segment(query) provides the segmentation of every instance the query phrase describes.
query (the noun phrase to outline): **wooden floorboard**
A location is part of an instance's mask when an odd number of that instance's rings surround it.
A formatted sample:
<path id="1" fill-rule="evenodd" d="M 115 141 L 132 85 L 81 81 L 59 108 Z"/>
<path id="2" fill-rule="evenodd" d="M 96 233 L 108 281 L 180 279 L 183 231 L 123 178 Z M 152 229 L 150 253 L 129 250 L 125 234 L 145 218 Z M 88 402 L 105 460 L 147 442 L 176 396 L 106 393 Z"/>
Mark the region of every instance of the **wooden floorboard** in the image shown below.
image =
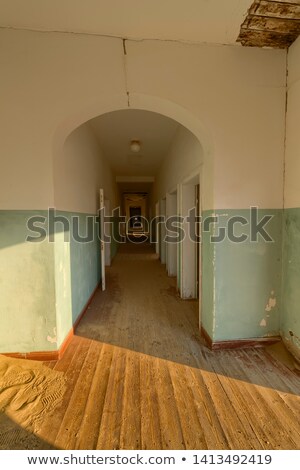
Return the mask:
<path id="1" fill-rule="evenodd" d="M 159 409 L 157 389 L 155 386 L 154 377 L 155 370 L 154 367 L 154 361 L 152 357 L 142 356 L 140 364 L 140 369 L 141 385 L 140 389 L 141 397 L 141 437 L 142 449 L 163 449 L 162 438 L 162 434 L 163 430 L 161 429 L 159 415 Z"/>
<path id="2" fill-rule="evenodd" d="M 62 359 L 45 365 L 63 373 L 66 381 L 66 390 L 62 404 L 46 417 L 37 432 L 38 436 L 57 448 L 72 449 L 300 449 L 300 377 L 262 349 L 251 348 L 243 350 L 211 351 L 206 348 L 199 334 L 197 301 L 183 301 L 177 296 L 175 279 L 167 277 L 164 266 L 158 261 L 150 248 L 124 246 L 107 271 L 107 291 L 97 292 Z"/>
<path id="3" fill-rule="evenodd" d="M 125 449 L 138 449 L 142 447 L 141 436 L 141 393 L 140 360 L 139 355 L 134 354 L 132 351 L 127 351 L 126 356 L 123 403 L 122 414 L 122 418 L 120 438 L 120 448 Z"/>
<path id="4" fill-rule="evenodd" d="M 111 366 L 113 352 L 113 348 L 108 345 L 102 344 L 100 352 L 95 370 L 94 377 L 92 381 L 90 391 L 86 399 L 86 404 L 84 417 L 81 423 L 75 447 L 77 449 L 95 449 L 98 441 L 99 434 L 104 405 Z"/>

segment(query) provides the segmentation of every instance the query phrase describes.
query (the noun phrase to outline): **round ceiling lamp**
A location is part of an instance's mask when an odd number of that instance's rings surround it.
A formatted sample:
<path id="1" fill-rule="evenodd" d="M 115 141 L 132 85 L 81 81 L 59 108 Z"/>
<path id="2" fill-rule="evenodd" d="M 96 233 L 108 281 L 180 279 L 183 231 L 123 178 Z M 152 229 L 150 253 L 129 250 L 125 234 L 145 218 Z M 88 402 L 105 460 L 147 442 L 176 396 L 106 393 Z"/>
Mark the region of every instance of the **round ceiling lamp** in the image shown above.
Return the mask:
<path id="1" fill-rule="evenodd" d="M 132 140 L 130 144 L 130 148 L 132 152 L 136 153 L 140 151 L 141 146 L 140 141 L 136 140 Z"/>

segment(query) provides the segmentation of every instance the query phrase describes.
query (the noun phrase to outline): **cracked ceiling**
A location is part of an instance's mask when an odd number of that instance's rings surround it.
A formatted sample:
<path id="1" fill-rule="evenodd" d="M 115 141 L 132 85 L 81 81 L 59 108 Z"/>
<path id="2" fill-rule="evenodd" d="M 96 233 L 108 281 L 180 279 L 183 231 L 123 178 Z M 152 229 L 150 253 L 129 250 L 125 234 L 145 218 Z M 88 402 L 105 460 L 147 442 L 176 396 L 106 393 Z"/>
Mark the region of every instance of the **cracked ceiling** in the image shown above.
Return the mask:
<path id="1" fill-rule="evenodd" d="M 137 0 L 80 0 L 43 0 L 43 7 L 40 0 L 0 0 L 0 29 L 22 29 L 47 33 L 52 32 L 86 35 L 97 35 L 132 40 L 146 40 L 175 41 L 183 43 L 204 44 L 237 45 L 237 41 L 244 46 L 250 46 L 280 48 L 288 48 L 300 34 L 300 0 L 184 0 L 152 0 L 148 3 Z"/>
<path id="2" fill-rule="evenodd" d="M 263 47 L 269 47 L 281 49 L 287 48 L 296 40 L 300 33 L 300 0 L 295 1 L 277 0 L 279 1 L 269 0 L 255 0 L 249 10 L 246 18 L 241 27 L 240 33 L 237 41 L 244 46 Z"/>

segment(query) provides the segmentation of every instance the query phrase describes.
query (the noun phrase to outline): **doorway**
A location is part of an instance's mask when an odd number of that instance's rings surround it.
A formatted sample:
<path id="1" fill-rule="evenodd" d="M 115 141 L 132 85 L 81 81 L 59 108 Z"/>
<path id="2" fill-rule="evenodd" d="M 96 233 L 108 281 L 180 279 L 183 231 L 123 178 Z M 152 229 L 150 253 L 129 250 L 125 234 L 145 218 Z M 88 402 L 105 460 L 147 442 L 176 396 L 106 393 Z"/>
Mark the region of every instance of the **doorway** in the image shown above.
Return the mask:
<path id="1" fill-rule="evenodd" d="M 177 258 L 178 254 L 177 253 L 177 244 L 174 240 L 167 243 L 167 270 L 168 276 L 173 277 L 177 277 L 177 265 L 178 267 Z M 171 218 L 175 218 L 178 214 L 177 207 L 177 189 L 172 192 L 166 195 L 166 217 L 171 223 Z M 167 235 L 172 239 L 172 232 L 167 228 Z"/>
<path id="2" fill-rule="evenodd" d="M 200 297 L 201 248 L 200 239 L 200 226 L 199 217 L 201 212 L 200 203 L 200 174 L 198 173 L 185 180 L 180 186 L 180 197 L 181 215 L 184 219 L 183 226 L 185 236 L 180 245 L 180 263 L 181 267 L 180 278 L 180 290 L 181 298 L 186 299 L 196 299 Z"/>

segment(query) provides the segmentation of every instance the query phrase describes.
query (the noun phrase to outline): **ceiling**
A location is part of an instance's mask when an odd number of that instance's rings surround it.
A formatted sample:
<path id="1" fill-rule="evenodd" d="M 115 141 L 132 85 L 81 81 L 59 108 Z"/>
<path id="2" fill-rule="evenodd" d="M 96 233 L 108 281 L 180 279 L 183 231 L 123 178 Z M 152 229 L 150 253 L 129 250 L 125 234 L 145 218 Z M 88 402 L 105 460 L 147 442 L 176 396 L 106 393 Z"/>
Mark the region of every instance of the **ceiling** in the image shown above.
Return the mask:
<path id="1" fill-rule="evenodd" d="M 144 183 L 140 182 L 128 182 L 130 183 L 123 182 L 125 183 L 118 183 L 118 187 L 121 194 L 126 193 L 151 193 L 152 187 L 153 187 L 153 183 L 145 182 Z"/>
<path id="2" fill-rule="evenodd" d="M 230 44 L 261 47 L 288 48 L 300 34 L 300 0 L 150 0 L 146 1 L 136 0 L 0 0 L 0 28 L 7 28 L 98 35 L 137 40 L 143 39 L 181 41 L 189 43 Z"/>
<path id="3" fill-rule="evenodd" d="M 236 43 L 240 28 L 253 1 L 253 0 L 152 0 L 145 1 L 136 0 L 0 0 L 0 26 L 7 27 L 32 29 L 36 30 L 74 32 L 114 36 L 135 39 L 145 39 L 178 40 L 201 43 L 232 44 Z"/>
<path id="4" fill-rule="evenodd" d="M 118 176 L 155 176 L 162 162 L 162 160 L 166 155 L 177 130 L 179 124 L 173 120 L 159 114 L 147 111 L 137 110 L 122 110 L 105 114 L 91 120 L 89 122 L 99 142 L 104 154 L 105 158 L 109 160 L 111 167 Z M 130 149 L 130 144 L 131 140 L 139 140 L 141 143 L 141 149 L 139 153 L 135 154 Z"/>

